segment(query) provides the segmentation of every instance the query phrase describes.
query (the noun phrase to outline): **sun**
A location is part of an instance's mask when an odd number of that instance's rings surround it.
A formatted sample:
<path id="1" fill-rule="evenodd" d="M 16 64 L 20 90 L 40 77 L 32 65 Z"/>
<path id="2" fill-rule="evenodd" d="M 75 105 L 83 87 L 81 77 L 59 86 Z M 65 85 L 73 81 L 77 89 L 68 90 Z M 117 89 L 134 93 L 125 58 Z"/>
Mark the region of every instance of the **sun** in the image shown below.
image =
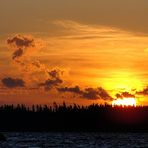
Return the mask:
<path id="1" fill-rule="evenodd" d="M 121 98 L 123 99 L 119 98 L 117 99 L 112 101 L 112 106 L 136 106 L 136 99 L 134 98 Z"/>

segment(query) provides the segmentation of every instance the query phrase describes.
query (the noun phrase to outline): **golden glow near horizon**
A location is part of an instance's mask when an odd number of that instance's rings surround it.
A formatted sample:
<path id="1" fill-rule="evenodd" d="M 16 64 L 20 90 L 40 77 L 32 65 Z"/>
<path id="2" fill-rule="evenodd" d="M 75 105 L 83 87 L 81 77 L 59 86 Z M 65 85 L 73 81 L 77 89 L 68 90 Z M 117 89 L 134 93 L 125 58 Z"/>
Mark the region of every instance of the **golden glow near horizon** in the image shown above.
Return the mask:
<path id="1" fill-rule="evenodd" d="M 122 98 L 124 99 L 119 98 L 117 99 L 112 101 L 112 106 L 136 106 L 137 105 L 136 100 L 135 98 Z"/>
<path id="2" fill-rule="evenodd" d="M 107 89 L 111 90 L 111 88 L 113 88 L 117 90 L 117 91 L 123 89 L 125 90 L 123 91 L 132 91 L 130 90 L 137 88 L 135 89 L 139 90 L 143 87 L 143 83 L 140 79 L 140 78 L 137 73 L 128 69 L 124 70 L 120 69 L 122 70 L 119 69 L 118 71 L 114 70 L 112 71 L 114 72 L 110 72 L 108 77 L 104 79 L 104 84 Z"/>

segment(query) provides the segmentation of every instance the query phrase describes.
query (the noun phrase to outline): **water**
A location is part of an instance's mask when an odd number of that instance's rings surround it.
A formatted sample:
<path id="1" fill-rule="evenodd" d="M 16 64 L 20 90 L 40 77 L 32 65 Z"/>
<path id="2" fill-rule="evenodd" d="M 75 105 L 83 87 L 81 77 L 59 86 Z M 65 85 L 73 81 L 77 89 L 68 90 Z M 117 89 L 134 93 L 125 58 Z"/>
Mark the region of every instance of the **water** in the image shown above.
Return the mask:
<path id="1" fill-rule="evenodd" d="M 0 142 L 0 148 L 148 148 L 148 133 L 4 133 L 4 134 L 7 138 L 7 142 Z"/>

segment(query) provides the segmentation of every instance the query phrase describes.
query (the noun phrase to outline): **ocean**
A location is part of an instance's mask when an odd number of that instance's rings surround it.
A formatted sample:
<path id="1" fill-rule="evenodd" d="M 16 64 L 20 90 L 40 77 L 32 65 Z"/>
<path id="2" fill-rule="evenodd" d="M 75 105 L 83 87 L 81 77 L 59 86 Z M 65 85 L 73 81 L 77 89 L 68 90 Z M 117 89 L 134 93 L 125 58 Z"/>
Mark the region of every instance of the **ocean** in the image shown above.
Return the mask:
<path id="1" fill-rule="evenodd" d="M 30 132 L 10 133 L 4 133 L 5 137 L 6 135 L 7 141 L 5 142 L 0 142 L 0 148 L 148 148 L 148 133 L 82 133 L 64 133 L 66 132 L 58 133 L 51 133 L 41 132 L 43 133 Z"/>

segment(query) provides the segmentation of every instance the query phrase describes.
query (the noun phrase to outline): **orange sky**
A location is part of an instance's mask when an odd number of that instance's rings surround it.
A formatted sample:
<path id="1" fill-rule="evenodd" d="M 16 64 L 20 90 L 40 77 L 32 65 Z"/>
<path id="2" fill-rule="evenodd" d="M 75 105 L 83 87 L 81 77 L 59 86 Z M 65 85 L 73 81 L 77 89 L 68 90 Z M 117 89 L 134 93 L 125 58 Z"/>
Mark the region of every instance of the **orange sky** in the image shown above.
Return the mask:
<path id="1" fill-rule="evenodd" d="M 0 16 L 1 20 L 0 27 L 0 78 L 0 104 L 4 103 L 15 104 L 19 103 L 32 104 L 50 104 L 54 101 L 60 103 L 62 102 L 83 104 L 111 102 L 112 100 L 117 98 L 119 93 L 123 97 L 135 97 L 139 105 L 148 105 L 148 84 L 147 80 L 148 76 L 147 68 L 148 58 L 148 31 L 146 26 L 148 25 L 147 16 L 148 16 L 147 1 L 141 1 L 135 0 L 127 1 L 115 0 L 112 4 L 106 0 L 84 0 L 73 2 L 62 0 L 60 2 L 56 0 L 45 0 L 44 2 L 37 0 L 29 0 L 23 1 L 15 0 L 11 2 L 7 0 L 0 2 Z"/>

